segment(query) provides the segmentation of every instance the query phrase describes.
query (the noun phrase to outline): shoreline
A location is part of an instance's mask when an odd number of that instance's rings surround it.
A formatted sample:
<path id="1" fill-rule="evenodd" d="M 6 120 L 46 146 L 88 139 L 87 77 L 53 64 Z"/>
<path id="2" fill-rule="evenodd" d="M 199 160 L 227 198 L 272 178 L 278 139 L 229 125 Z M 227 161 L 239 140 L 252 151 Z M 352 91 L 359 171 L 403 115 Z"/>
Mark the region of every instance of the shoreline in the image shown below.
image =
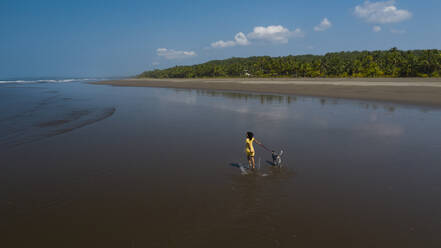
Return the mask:
<path id="1" fill-rule="evenodd" d="M 108 85 L 122 87 L 151 87 L 162 88 L 195 89 L 237 91 L 260 93 L 268 93 L 318 97 L 324 97 L 349 99 L 394 102 L 398 103 L 416 105 L 424 105 L 437 107 L 441 107 L 441 78 L 341 78 L 294 78 L 270 78 L 266 79 L 250 78 L 224 78 L 220 79 L 216 78 L 204 79 L 156 79 L 144 78 L 142 79 L 128 79 L 93 82 L 90 84 L 103 85 Z"/>

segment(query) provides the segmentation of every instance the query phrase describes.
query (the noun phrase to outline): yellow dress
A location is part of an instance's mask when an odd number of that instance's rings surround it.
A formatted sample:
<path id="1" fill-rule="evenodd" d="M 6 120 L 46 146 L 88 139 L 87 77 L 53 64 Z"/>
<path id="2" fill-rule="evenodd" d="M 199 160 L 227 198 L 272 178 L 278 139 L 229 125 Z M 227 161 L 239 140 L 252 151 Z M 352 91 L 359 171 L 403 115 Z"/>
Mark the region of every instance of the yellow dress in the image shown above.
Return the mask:
<path id="1" fill-rule="evenodd" d="M 246 150 L 247 156 L 254 157 L 255 155 L 255 151 L 253 146 L 254 138 L 251 139 L 251 140 L 248 138 L 246 138 Z"/>

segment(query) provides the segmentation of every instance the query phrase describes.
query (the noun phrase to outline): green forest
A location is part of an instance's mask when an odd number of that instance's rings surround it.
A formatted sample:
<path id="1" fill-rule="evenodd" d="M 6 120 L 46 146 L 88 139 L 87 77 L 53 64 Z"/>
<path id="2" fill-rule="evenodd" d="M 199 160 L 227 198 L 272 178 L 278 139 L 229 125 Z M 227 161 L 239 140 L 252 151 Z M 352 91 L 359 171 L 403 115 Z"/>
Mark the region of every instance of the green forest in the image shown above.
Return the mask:
<path id="1" fill-rule="evenodd" d="M 441 77 L 441 50 L 417 50 L 403 51 L 395 48 L 385 51 L 360 51 L 348 52 L 328 53 L 324 55 L 305 55 L 278 57 L 263 56 L 244 58 L 233 58 L 222 60 L 214 60 L 201 64 L 189 66 L 177 66 L 161 70 L 146 71 L 137 76 L 140 78 L 210 78 L 215 77 L 219 78 L 226 77 L 256 77 L 260 78 L 271 77 L 332 77 L 417 77 Z"/>

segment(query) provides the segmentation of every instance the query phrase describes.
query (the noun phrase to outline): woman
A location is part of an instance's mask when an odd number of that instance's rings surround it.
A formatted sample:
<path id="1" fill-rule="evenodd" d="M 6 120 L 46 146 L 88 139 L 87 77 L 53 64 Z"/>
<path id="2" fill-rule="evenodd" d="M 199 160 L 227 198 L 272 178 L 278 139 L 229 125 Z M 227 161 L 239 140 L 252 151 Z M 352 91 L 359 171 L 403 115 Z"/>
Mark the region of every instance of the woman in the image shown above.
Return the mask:
<path id="1" fill-rule="evenodd" d="M 249 164 L 250 168 L 255 169 L 255 158 L 254 160 L 255 155 L 255 151 L 253 146 L 253 142 L 255 142 L 260 145 L 262 144 L 254 138 L 254 134 L 251 132 L 247 132 L 246 135 L 246 151 L 247 157 Z"/>

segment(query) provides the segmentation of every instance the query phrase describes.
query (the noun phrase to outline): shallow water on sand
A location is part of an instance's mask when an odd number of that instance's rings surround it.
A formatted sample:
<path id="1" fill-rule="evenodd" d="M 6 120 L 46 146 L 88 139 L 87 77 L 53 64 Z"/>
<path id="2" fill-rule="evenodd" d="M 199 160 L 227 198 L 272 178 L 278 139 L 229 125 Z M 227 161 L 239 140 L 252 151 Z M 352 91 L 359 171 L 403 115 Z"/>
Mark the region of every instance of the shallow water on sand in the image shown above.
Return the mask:
<path id="1" fill-rule="evenodd" d="M 0 247 L 294 247 L 441 247 L 441 142 L 440 135 L 441 111 L 437 109 L 388 103 L 214 91 L 113 87 L 70 82 L 66 83 L 41 83 L 29 85 L 0 84 L 0 223 Z M 244 132 L 252 130 L 258 139 L 271 149 L 284 151 L 282 168 L 272 167 L 270 153 L 256 146 L 256 161 L 260 169 L 243 176 L 238 166 L 246 164 L 244 149 Z"/>

